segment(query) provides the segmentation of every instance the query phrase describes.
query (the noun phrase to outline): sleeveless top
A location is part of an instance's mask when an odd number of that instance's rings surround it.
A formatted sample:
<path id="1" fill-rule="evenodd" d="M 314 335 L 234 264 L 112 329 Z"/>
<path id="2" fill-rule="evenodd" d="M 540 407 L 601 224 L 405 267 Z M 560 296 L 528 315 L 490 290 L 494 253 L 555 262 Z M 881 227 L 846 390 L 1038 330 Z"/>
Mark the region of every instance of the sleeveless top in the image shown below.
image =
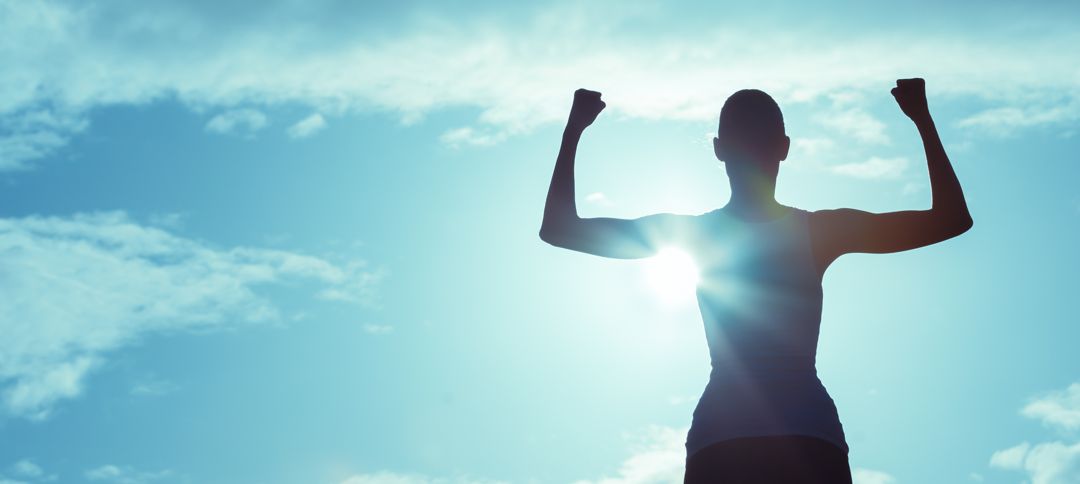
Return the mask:
<path id="1" fill-rule="evenodd" d="M 849 451 L 834 403 L 817 376 L 815 362 L 822 307 L 822 287 L 812 254 L 809 236 L 807 211 L 791 208 L 787 214 L 777 219 L 763 222 L 745 222 L 720 209 L 699 216 L 688 247 L 699 267 L 700 275 L 697 296 L 711 357 L 712 369 L 708 383 L 696 407 L 685 445 L 688 457 L 710 444 L 733 438 L 756 436 L 800 435 L 820 438 Z"/>

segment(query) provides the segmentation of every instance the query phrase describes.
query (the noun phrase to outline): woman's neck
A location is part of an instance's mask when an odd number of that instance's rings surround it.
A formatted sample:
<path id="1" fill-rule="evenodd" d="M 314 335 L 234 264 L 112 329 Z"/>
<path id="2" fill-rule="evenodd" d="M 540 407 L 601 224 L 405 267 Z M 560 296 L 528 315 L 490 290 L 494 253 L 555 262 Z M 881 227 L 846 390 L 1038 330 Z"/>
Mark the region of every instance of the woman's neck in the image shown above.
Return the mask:
<path id="1" fill-rule="evenodd" d="M 790 208 L 783 205 L 776 201 L 771 193 L 766 194 L 764 193 L 754 196 L 740 195 L 736 195 L 737 192 L 733 192 L 732 196 L 728 203 L 724 208 L 729 213 L 740 219 L 752 222 L 768 221 L 779 218 L 786 214 Z"/>

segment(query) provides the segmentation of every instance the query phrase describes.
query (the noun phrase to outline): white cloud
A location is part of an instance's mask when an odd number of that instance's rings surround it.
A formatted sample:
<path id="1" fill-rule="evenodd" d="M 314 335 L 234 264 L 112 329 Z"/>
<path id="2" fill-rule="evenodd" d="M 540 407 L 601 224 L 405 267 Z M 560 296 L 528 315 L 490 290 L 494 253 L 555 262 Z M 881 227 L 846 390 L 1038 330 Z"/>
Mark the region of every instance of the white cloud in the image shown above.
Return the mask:
<path id="1" fill-rule="evenodd" d="M 131 345 L 150 334 L 188 330 L 210 330 L 279 320 L 279 308 L 260 292 L 269 285 L 300 282 L 313 285 L 317 296 L 373 305 L 378 277 L 360 260 L 338 264 L 318 257 L 287 251 L 242 247 L 221 249 L 132 221 L 122 211 L 58 217 L 33 217 L 0 219 L 0 326 L 0 411 L 33 419 L 45 419 L 58 402 L 81 395 L 88 375 L 101 365 L 112 351 Z"/>
<path id="2" fill-rule="evenodd" d="M 984 110 L 964 118 L 957 122 L 957 126 L 961 127 L 979 129 L 998 135 L 1010 135 L 1023 128 L 1046 125 L 1063 125 L 1080 120 L 1080 107 L 1075 99 L 1068 103 L 1019 107 L 1015 106 L 1001 107 Z"/>
<path id="3" fill-rule="evenodd" d="M 166 395 L 177 391 L 180 387 L 174 382 L 154 377 L 152 377 L 140 381 L 134 384 L 129 391 L 131 395 L 139 397 L 157 397 Z"/>
<path id="4" fill-rule="evenodd" d="M 990 464 L 992 466 L 1007 469 L 1021 469 L 1025 458 L 1031 446 L 1027 441 L 1010 448 L 995 452 L 991 457 Z"/>
<path id="5" fill-rule="evenodd" d="M 315 296 L 323 300 L 357 303 L 371 307 L 378 307 L 377 286 L 386 277 L 387 271 L 384 269 L 366 270 L 367 263 L 363 261 L 351 261 L 340 269 L 337 275 L 341 278 L 335 279 L 334 284 L 319 291 Z"/>
<path id="6" fill-rule="evenodd" d="M 187 217 L 187 214 L 175 213 L 157 213 L 149 215 L 148 224 L 165 229 L 170 229 L 175 230 L 183 227 Z"/>
<path id="7" fill-rule="evenodd" d="M 601 478 L 597 480 L 583 480 L 574 484 L 666 484 L 683 482 L 683 477 L 686 455 L 685 439 L 687 430 L 658 426 L 653 426 L 644 431 L 628 436 L 635 441 L 631 456 L 626 458 L 619 467 L 618 474 L 612 478 Z M 353 475 L 339 484 L 496 484 L 497 481 L 472 479 L 467 476 L 455 479 L 433 478 L 426 475 L 383 471 L 371 473 Z"/>
<path id="8" fill-rule="evenodd" d="M 1031 446 L 1026 443 L 993 454 L 990 464 L 995 467 L 1012 470 L 1026 470 L 1033 484 L 1072 484 L 1080 481 L 1080 443 L 1071 444 L 1055 441 L 1042 443 Z"/>
<path id="9" fill-rule="evenodd" d="M 27 162 L 52 154 L 56 150 L 67 144 L 71 136 L 82 131 L 88 126 L 88 122 L 80 115 L 68 112 L 61 112 L 54 109 L 36 107 L 25 110 L 6 113 L 0 108 L 0 171 L 20 170 L 28 167 Z"/>
<path id="10" fill-rule="evenodd" d="M 901 176 L 909 163 L 908 159 L 903 157 L 886 158 L 872 157 L 866 161 L 834 165 L 827 168 L 832 172 L 836 174 L 857 178 L 868 179 L 894 179 Z"/>
<path id="11" fill-rule="evenodd" d="M 896 482 L 894 477 L 884 472 L 861 468 L 856 468 L 852 470 L 853 484 L 891 484 Z"/>
<path id="12" fill-rule="evenodd" d="M 827 97 L 832 103 L 835 108 L 846 108 L 863 103 L 865 99 L 865 94 L 857 91 L 840 91 L 836 92 L 828 93 Z"/>
<path id="13" fill-rule="evenodd" d="M 363 325 L 363 329 L 366 333 L 376 335 L 383 335 L 391 333 L 394 329 L 394 327 L 389 325 L 384 325 L 368 323 Z"/>
<path id="14" fill-rule="evenodd" d="M 832 98 L 847 110 L 851 103 L 893 103 L 887 91 L 893 79 L 917 72 L 927 78 L 934 102 L 961 98 L 1008 111 L 1033 104 L 1065 106 L 1063 114 L 1019 116 L 1004 110 L 994 116 L 1011 124 L 1051 122 L 1077 115 L 1080 79 L 1073 53 L 1059 46 L 1080 44 L 1080 34 L 1050 11 L 1030 11 L 1024 20 L 1037 35 L 1017 36 L 997 29 L 931 34 L 915 25 L 908 31 L 781 25 L 676 29 L 653 10 L 642 7 L 614 15 L 610 9 L 558 5 L 500 24 L 499 14 L 451 21 L 424 14 L 424 6 L 409 16 L 388 17 L 378 37 L 350 24 L 352 12 L 292 2 L 264 2 L 259 16 L 230 17 L 194 4 L 110 3 L 0 0 L 0 29 L 8 40 L 0 53 L 0 119 L 21 119 L 28 112 L 47 110 L 77 121 L 99 106 L 145 104 L 170 97 L 199 110 L 234 109 L 242 105 L 264 109 L 288 103 L 304 105 L 324 113 L 379 111 L 413 122 L 440 108 L 464 108 L 477 111 L 475 126 L 448 131 L 443 137 L 461 144 L 489 144 L 544 123 L 564 121 L 573 89 L 584 86 L 603 90 L 611 116 L 663 119 L 713 120 L 727 95 L 741 87 L 758 86 L 785 104 Z M 0 169 L 13 169 L 53 153 L 78 131 L 69 125 L 4 133 L 15 141 L 0 141 Z M 842 111 L 834 123 L 873 143 L 885 138 L 856 111 Z M 988 21 L 1014 21 L 1002 10 L 987 11 Z M 968 124 L 991 124 L 989 114 Z M 654 28 L 654 35 L 641 35 L 642 25 Z"/>
<path id="15" fill-rule="evenodd" d="M 1032 445 L 1027 442 L 993 453 L 990 460 L 990 465 L 1001 469 L 1022 470 L 1027 472 L 1032 484 L 1063 484 L 1080 482 L 1080 442 L 1049 441 Z M 1080 383 L 1073 383 L 1064 390 L 1050 393 L 1033 400 L 1020 411 L 1026 417 L 1042 420 L 1043 423 L 1066 434 L 1077 430 L 1077 413 L 1080 409 Z"/>
<path id="16" fill-rule="evenodd" d="M 586 195 L 585 200 L 586 202 L 596 204 L 602 206 L 609 207 L 615 205 L 604 193 L 600 192 L 593 192 Z"/>
<path id="17" fill-rule="evenodd" d="M 1025 461 L 1025 467 L 1031 476 L 1032 484 L 1063 484 L 1080 482 L 1080 443 L 1066 444 L 1059 442 L 1049 442 L 1036 445 L 1029 451 Z"/>
<path id="18" fill-rule="evenodd" d="M 1072 431 L 1080 429 L 1080 383 L 1074 383 L 1062 391 L 1054 392 L 1035 399 L 1028 403 L 1021 411 L 1022 415 L 1040 420 L 1046 425 L 1066 431 Z"/>
<path id="19" fill-rule="evenodd" d="M 629 456 L 621 462 L 615 475 L 592 480 L 577 480 L 572 484 L 672 484 L 684 482 L 686 451 L 684 444 L 687 428 L 678 429 L 671 427 L 653 425 L 640 432 L 632 433 L 625 436 L 631 443 Z M 380 472 L 354 475 L 340 482 L 340 484 L 459 484 L 492 483 L 497 481 L 478 480 L 467 478 L 448 479 L 431 477 L 423 475 L 382 471 Z M 856 467 L 852 472 L 854 484 L 892 484 L 896 482 L 894 477 L 884 472 Z"/>
<path id="20" fill-rule="evenodd" d="M 902 194 L 906 196 L 916 194 L 920 192 L 926 188 L 925 183 L 913 182 L 908 182 L 903 185 L 902 190 Z"/>
<path id="21" fill-rule="evenodd" d="M 245 136 L 250 136 L 263 128 L 267 125 L 267 118 L 265 114 L 257 110 L 251 109 L 236 109 L 224 112 L 213 117 L 206 125 L 206 130 L 212 132 L 220 134 L 235 134 Z"/>
<path id="22" fill-rule="evenodd" d="M 341 482 L 341 484 L 429 484 L 433 480 L 425 476 L 413 474 L 401 474 L 383 471 L 377 473 L 357 475 L 351 476 Z"/>
<path id="23" fill-rule="evenodd" d="M 870 144 L 886 144 L 890 141 L 885 132 L 886 127 L 884 123 L 863 110 L 856 108 L 852 108 L 821 115 L 816 118 L 819 123 L 836 131 L 853 137 L 860 141 Z"/>
<path id="24" fill-rule="evenodd" d="M 671 405 L 675 406 L 686 405 L 691 405 L 695 404 L 699 401 L 699 397 L 694 395 L 671 395 L 667 397 L 667 402 Z"/>
<path id="25" fill-rule="evenodd" d="M 830 150 L 836 145 L 831 138 L 794 138 L 792 141 L 792 150 L 797 153 L 807 156 L 812 157 Z"/>
<path id="26" fill-rule="evenodd" d="M 686 428 L 679 429 L 663 426 L 651 426 L 643 432 L 632 436 L 636 442 L 632 447 L 632 453 L 620 465 L 616 476 L 603 478 L 596 480 L 579 480 L 573 484 L 666 484 L 683 482 L 685 470 L 686 451 L 685 446 Z M 852 470 L 853 484 L 891 484 L 896 481 L 892 476 L 884 472 L 861 468 L 856 468 Z"/>
<path id="27" fill-rule="evenodd" d="M 290 137 L 296 139 L 309 137 L 324 129 L 328 125 L 321 113 L 314 113 L 296 123 L 288 128 L 287 133 Z"/>
<path id="28" fill-rule="evenodd" d="M 45 477 L 45 472 L 39 465 L 27 459 L 23 459 L 12 465 L 12 469 L 15 474 L 22 477 L 31 478 L 40 478 Z"/>
<path id="29" fill-rule="evenodd" d="M 453 147 L 459 147 L 463 145 L 482 146 L 491 146 L 503 140 L 506 136 L 506 132 L 482 132 L 470 127 L 461 127 L 449 130 L 440 135 L 440 141 Z"/>
<path id="30" fill-rule="evenodd" d="M 455 479 L 435 478 L 419 474 L 412 474 L 398 473 L 386 471 L 381 471 L 376 473 L 352 475 L 344 480 L 339 484 L 503 484 L 502 481 L 485 480 L 481 480 L 464 477 L 460 477 Z"/>
<path id="31" fill-rule="evenodd" d="M 685 444 L 686 430 L 662 426 L 652 426 L 636 438 L 638 442 L 629 457 L 621 463 L 615 477 L 606 477 L 596 480 L 580 480 L 574 484 L 658 484 L 683 482 L 686 454 Z"/>
<path id="32" fill-rule="evenodd" d="M 88 480 L 119 484 L 145 484 L 174 476 L 173 471 L 169 470 L 154 471 L 154 472 L 143 471 L 127 466 L 105 465 L 94 469 L 87 470 L 84 475 Z"/>

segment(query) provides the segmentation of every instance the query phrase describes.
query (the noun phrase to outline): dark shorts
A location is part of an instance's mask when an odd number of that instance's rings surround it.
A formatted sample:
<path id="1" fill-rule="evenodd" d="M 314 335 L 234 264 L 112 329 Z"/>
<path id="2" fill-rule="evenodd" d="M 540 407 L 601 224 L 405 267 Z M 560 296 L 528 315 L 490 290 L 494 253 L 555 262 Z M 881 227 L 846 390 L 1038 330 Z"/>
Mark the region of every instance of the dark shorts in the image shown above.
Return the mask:
<path id="1" fill-rule="evenodd" d="M 729 483 L 792 483 L 851 484 L 852 478 L 846 452 L 834 444 L 818 438 L 805 436 L 771 436 L 732 439 L 716 443 L 702 449 L 687 459 L 684 484 Z"/>

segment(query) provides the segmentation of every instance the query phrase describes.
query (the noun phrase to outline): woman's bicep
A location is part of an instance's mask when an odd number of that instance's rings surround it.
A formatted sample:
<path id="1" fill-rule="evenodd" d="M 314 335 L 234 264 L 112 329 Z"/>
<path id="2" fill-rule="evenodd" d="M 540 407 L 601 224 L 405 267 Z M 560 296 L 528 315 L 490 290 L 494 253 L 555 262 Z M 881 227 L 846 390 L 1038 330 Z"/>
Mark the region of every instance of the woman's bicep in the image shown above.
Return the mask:
<path id="1" fill-rule="evenodd" d="M 545 241 L 559 247 L 609 258 L 630 259 L 649 257 L 655 255 L 675 221 L 673 214 L 656 214 L 634 219 L 625 219 L 601 217 L 593 218 L 580 218 L 572 224 L 552 230 L 541 236 Z"/>
<path id="2" fill-rule="evenodd" d="M 891 253 L 919 248 L 945 240 L 961 233 L 931 210 L 873 213 L 852 209 L 837 209 L 814 212 L 813 224 L 817 246 L 833 259 L 845 253 Z"/>

